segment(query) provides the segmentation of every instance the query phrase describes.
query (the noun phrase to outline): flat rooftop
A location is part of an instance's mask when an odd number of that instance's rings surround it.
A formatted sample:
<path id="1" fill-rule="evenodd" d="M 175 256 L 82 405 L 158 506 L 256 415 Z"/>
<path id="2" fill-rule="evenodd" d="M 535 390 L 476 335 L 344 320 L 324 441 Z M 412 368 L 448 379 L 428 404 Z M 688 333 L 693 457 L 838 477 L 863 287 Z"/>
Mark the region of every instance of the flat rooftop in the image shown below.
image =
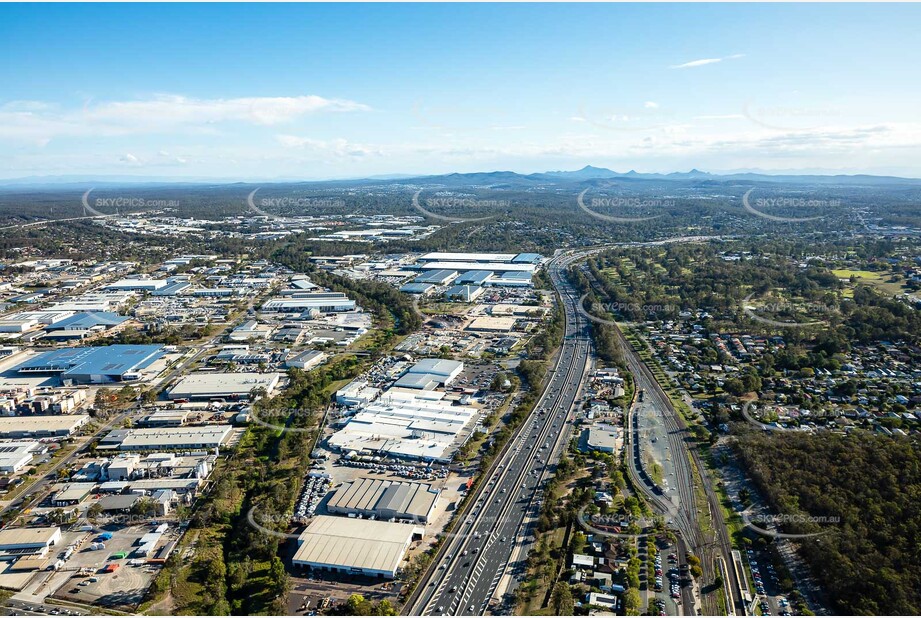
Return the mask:
<path id="1" fill-rule="evenodd" d="M 113 430 L 101 441 L 100 446 L 104 448 L 116 448 L 120 450 L 179 450 L 193 448 L 219 447 L 225 443 L 233 429 L 232 425 L 204 425 L 206 426 L 154 428 L 140 428 L 124 430 Z"/>
<path id="2" fill-rule="evenodd" d="M 419 257 L 418 261 L 430 262 L 435 261 L 483 262 L 496 262 L 501 263 L 506 262 L 510 262 L 519 254 L 509 253 L 476 253 L 454 252 L 432 252 Z"/>
<path id="3" fill-rule="evenodd" d="M 282 374 L 276 373 L 231 372 L 221 373 L 196 373 L 183 377 L 169 392 L 169 396 L 174 399 L 180 398 L 225 397 L 247 397 L 254 388 L 262 387 L 269 391 L 273 390 L 278 383 Z"/>
<path id="4" fill-rule="evenodd" d="M 293 558 L 294 563 L 388 573 L 396 572 L 415 534 L 421 534 L 421 528 L 411 525 L 345 517 L 316 516 L 298 539 L 299 546 Z"/>
<path id="5" fill-rule="evenodd" d="M 86 415 L 51 415 L 43 416 L 0 417 L 0 436 L 8 435 L 43 434 L 57 434 L 70 433 L 88 421 L 90 417 Z"/>
<path id="6" fill-rule="evenodd" d="M 120 345 L 66 348 L 41 353 L 16 368 L 17 373 L 60 373 L 63 378 L 81 375 L 120 376 L 146 368 L 162 356 L 164 353 L 162 345 Z"/>
<path id="7" fill-rule="evenodd" d="M 34 546 L 41 546 L 46 545 L 55 539 L 56 536 L 60 534 L 60 528 L 56 527 L 40 527 L 38 528 L 8 528 L 0 531 L 0 549 L 11 547 Z"/>

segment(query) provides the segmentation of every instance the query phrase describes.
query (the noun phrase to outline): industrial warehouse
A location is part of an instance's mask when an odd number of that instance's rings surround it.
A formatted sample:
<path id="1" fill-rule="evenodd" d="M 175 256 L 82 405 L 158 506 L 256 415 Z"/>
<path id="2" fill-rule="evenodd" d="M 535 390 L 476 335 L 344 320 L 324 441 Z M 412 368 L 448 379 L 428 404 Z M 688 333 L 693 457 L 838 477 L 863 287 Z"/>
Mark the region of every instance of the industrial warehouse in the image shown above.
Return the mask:
<path id="1" fill-rule="evenodd" d="M 208 425 L 204 426 L 157 428 L 117 429 L 112 431 L 100 441 L 98 448 L 102 450 L 141 451 L 179 451 L 193 449 L 206 449 L 213 450 L 226 445 L 230 442 L 233 429 L 232 425 Z"/>
<path id="2" fill-rule="evenodd" d="M 64 348 L 42 353 L 17 367 L 16 371 L 22 374 L 59 374 L 61 381 L 79 384 L 103 384 L 137 380 L 141 378 L 140 372 L 165 354 L 161 345 L 112 345 L 101 347 L 86 347 Z"/>
<path id="3" fill-rule="evenodd" d="M 174 387 L 169 390 L 169 397 L 174 400 L 180 399 L 193 400 L 228 399 L 248 399 L 253 390 L 261 388 L 270 394 L 278 385 L 281 375 L 277 373 L 263 373 L 230 372 L 226 373 L 196 373 L 183 377 Z"/>
<path id="4" fill-rule="evenodd" d="M 463 432 L 470 428 L 480 411 L 470 406 L 455 405 L 451 402 L 419 397 L 410 392 L 404 392 L 394 389 L 378 400 L 366 406 L 349 418 L 343 428 L 330 437 L 328 441 L 330 448 L 345 453 L 389 454 L 394 456 L 425 461 L 449 462 L 454 451 L 464 440 Z"/>
<path id="5" fill-rule="evenodd" d="M 327 503 L 327 510 L 331 513 L 360 516 L 366 518 L 375 518 L 383 520 L 409 520 L 415 523 L 427 524 L 438 499 L 439 492 L 426 483 L 402 482 L 365 478 L 341 485 Z"/>
<path id="6" fill-rule="evenodd" d="M 59 415 L 55 416 L 0 417 L 0 438 L 18 439 L 23 438 L 48 438 L 52 437 L 61 438 L 68 437 L 89 421 L 90 417 L 86 415 Z"/>
<path id="7" fill-rule="evenodd" d="M 329 516 L 316 516 L 298 538 L 298 547 L 292 562 L 294 566 L 384 578 L 395 578 L 405 555 L 414 540 L 421 539 L 424 533 L 424 527 L 397 523 Z"/>

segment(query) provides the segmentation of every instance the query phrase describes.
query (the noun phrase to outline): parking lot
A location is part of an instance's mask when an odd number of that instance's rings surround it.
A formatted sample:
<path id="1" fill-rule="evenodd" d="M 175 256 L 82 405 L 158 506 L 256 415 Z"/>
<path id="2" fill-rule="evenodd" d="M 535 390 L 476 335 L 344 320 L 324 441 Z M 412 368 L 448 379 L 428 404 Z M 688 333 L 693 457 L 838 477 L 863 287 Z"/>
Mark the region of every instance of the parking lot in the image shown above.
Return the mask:
<path id="1" fill-rule="evenodd" d="M 97 604 L 104 607 L 133 609 L 142 600 L 147 589 L 159 571 L 159 565 L 152 565 L 131 555 L 136 548 L 136 540 L 153 529 L 148 525 L 137 525 L 111 530 L 112 537 L 104 541 L 105 549 L 90 549 L 92 542 L 100 538 L 98 533 L 91 535 L 71 557 L 61 571 L 55 573 L 46 586 L 54 598 L 82 603 Z M 163 537 L 161 544 L 175 540 L 178 533 L 171 529 Z M 116 565 L 114 572 L 104 573 L 102 569 L 111 564 Z"/>

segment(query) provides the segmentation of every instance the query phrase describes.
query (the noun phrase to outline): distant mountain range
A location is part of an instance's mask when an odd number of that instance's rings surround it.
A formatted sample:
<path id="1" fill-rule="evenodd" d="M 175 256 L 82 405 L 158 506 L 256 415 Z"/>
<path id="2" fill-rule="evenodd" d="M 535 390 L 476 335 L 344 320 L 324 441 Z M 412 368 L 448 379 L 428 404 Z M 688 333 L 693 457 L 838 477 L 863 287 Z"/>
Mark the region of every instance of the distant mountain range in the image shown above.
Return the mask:
<path id="1" fill-rule="evenodd" d="M 0 180 L 0 188 L 80 188 L 134 185 L 169 185 L 294 184 L 320 184 L 326 186 L 376 184 L 399 184 L 451 186 L 534 187 L 546 184 L 565 184 L 616 181 L 660 182 L 683 181 L 723 183 L 728 182 L 863 186 L 872 185 L 921 185 L 921 179 L 863 174 L 852 175 L 840 174 L 772 174 L 756 172 L 717 174 L 693 169 L 687 172 L 658 173 L 618 172 L 609 169 L 588 165 L 576 171 L 552 171 L 528 174 L 506 171 L 459 173 L 432 175 L 391 174 L 349 179 L 311 180 L 282 178 L 231 182 L 226 179 L 199 177 L 181 178 L 107 175 L 95 177 L 73 176 L 37 176 Z"/>

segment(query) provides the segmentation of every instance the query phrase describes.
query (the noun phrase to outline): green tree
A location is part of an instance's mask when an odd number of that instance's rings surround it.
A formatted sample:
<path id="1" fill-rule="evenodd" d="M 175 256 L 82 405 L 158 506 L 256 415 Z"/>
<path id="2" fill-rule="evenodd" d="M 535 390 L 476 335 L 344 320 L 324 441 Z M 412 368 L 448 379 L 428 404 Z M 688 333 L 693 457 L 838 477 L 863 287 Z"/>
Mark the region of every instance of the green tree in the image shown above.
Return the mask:
<path id="1" fill-rule="evenodd" d="M 560 581 L 554 587 L 551 597 L 551 602 L 556 616 L 571 616 L 574 612 L 574 603 L 570 587 L 567 583 Z"/>

